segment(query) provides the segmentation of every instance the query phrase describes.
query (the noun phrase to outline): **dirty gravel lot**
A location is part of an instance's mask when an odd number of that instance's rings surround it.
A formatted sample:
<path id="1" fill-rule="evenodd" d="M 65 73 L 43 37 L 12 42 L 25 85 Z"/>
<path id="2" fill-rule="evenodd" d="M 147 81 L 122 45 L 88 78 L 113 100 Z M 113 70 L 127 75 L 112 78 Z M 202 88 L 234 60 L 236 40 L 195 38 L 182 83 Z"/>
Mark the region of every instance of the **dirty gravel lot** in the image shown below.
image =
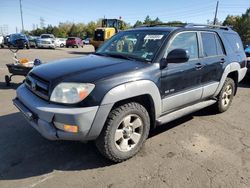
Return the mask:
<path id="1" fill-rule="evenodd" d="M 0 49 L 0 188 L 29 187 L 105 187 L 109 188 L 122 187 L 188 187 L 192 188 L 199 187 L 226 187 L 239 188 L 250 187 L 250 80 L 245 80 L 240 86 L 237 94 L 229 111 L 223 114 L 215 114 L 208 108 L 158 128 L 152 132 L 141 152 L 135 157 L 125 162 L 118 164 L 113 164 L 102 157 L 98 152 L 92 142 L 86 143 L 59 141 L 49 141 L 41 137 L 34 129 L 29 126 L 23 117 L 12 104 L 12 100 L 15 96 L 15 90 L 19 84 L 14 84 L 10 87 L 6 87 L 4 83 L 4 75 L 8 73 L 5 64 L 11 61 L 12 54 L 6 49 Z M 44 62 L 64 58 L 77 57 L 93 50 L 89 45 L 85 47 L 76 49 L 40 50 L 34 49 L 21 51 L 19 57 L 27 57 L 31 59 L 38 57 Z M 14 78 L 14 82 L 21 82 L 22 78 Z"/>

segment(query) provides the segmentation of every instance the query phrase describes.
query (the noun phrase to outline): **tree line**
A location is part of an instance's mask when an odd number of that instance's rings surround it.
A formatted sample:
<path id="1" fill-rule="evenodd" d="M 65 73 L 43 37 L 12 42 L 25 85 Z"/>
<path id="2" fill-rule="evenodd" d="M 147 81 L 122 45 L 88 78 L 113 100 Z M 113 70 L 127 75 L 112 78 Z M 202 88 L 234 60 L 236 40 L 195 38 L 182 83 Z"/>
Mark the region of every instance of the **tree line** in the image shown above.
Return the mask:
<path id="1" fill-rule="evenodd" d="M 227 25 L 232 27 L 240 36 L 242 40 L 244 45 L 249 45 L 250 43 L 250 8 L 248 8 L 245 13 L 240 16 L 238 15 L 236 16 L 232 15 L 228 15 L 225 20 L 224 19 L 223 25 Z"/>
<path id="2" fill-rule="evenodd" d="M 61 23 L 60 22 L 58 26 L 47 25 L 49 26 L 42 28 L 38 28 L 29 32 L 26 31 L 26 34 L 37 36 L 38 36 L 45 33 L 52 34 L 57 37 L 61 38 L 65 38 L 73 36 L 82 38 L 87 37 L 93 37 L 95 29 L 98 27 L 101 27 L 101 20 L 100 18 L 97 22 L 92 21 L 86 24 L 82 23 L 73 23 L 69 22 Z M 216 23 L 220 25 L 226 25 L 231 26 L 234 30 L 238 32 L 244 44 L 244 45 L 249 44 L 250 44 L 250 8 L 248 8 L 244 14 L 235 16 L 236 15 L 228 15 L 225 20 L 221 22 L 217 20 Z M 143 25 L 149 25 L 160 24 L 164 23 L 158 18 L 153 19 L 148 15 L 143 21 L 139 20 L 138 19 L 134 25 L 127 24 L 129 23 L 124 22 L 123 29 L 125 29 L 133 27 L 137 27 Z M 169 25 L 178 25 L 185 24 L 180 21 L 173 21 L 166 23 Z M 208 23 L 210 23 L 209 20 Z"/>

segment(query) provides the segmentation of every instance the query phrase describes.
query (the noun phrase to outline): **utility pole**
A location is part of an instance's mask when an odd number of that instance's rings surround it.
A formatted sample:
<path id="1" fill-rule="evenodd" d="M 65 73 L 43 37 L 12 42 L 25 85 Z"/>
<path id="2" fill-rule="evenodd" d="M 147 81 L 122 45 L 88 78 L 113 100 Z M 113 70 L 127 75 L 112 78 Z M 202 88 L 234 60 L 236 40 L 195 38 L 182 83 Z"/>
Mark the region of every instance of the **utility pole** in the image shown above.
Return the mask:
<path id="1" fill-rule="evenodd" d="M 22 4 L 22 0 L 19 0 L 20 4 L 20 10 L 21 18 L 22 28 L 22 32 L 24 32 L 24 28 L 23 19 Z"/>
<path id="2" fill-rule="evenodd" d="M 219 3 L 219 1 L 217 1 L 215 15 L 213 24 L 215 25 L 217 20 L 217 15 Z"/>

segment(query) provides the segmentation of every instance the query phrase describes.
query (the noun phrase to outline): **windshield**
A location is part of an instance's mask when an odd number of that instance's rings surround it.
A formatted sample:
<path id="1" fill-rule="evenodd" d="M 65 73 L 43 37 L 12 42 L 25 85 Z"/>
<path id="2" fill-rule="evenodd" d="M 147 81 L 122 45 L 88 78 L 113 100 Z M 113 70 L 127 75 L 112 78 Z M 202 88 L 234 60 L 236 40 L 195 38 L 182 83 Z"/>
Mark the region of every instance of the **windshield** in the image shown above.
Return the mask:
<path id="1" fill-rule="evenodd" d="M 14 34 L 12 35 L 11 36 L 11 40 L 24 39 L 25 39 L 25 35 L 19 34 Z"/>
<path id="2" fill-rule="evenodd" d="M 164 31 L 133 31 L 129 31 L 127 32 L 121 32 L 116 35 L 106 42 L 98 49 L 97 54 L 102 55 L 119 57 L 123 58 L 132 59 L 150 62 L 152 61 L 159 48 L 160 48 L 164 40 L 169 33 L 170 32 Z"/>
<path id="3" fill-rule="evenodd" d="M 54 38 L 50 35 L 41 35 L 41 38 Z"/>

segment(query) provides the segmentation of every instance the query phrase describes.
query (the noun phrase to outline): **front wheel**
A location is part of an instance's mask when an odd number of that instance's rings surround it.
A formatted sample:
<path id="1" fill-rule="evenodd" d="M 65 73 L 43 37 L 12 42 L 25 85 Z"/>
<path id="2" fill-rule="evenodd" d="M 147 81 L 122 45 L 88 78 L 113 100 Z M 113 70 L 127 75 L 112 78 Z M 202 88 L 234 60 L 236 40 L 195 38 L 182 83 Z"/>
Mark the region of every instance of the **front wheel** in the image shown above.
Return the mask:
<path id="1" fill-rule="evenodd" d="M 111 111 L 108 117 L 105 125 L 101 133 L 96 141 L 96 145 L 99 151 L 107 158 L 112 161 L 117 162 L 121 162 L 130 158 L 137 154 L 144 142 L 147 138 L 149 133 L 150 125 L 150 119 L 147 110 L 141 105 L 135 102 L 131 102 L 123 105 L 116 108 Z"/>
<path id="2" fill-rule="evenodd" d="M 224 112 L 228 110 L 232 102 L 235 92 L 236 87 L 235 84 L 234 80 L 230 78 L 226 78 L 225 82 L 218 96 L 218 100 L 216 104 L 215 105 L 216 110 L 220 113 Z"/>

